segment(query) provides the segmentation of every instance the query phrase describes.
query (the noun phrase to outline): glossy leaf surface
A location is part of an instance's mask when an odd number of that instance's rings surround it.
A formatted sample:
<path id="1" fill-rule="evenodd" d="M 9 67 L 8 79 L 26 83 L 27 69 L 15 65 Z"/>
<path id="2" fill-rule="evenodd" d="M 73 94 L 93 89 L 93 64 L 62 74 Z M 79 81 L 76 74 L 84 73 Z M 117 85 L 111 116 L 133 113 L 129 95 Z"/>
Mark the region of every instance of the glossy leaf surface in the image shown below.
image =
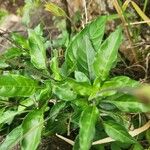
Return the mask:
<path id="1" fill-rule="evenodd" d="M 74 91 L 78 94 L 80 95 L 89 96 L 95 89 L 93 86 L 86 82 L 77 82 L 76 80 L 69 78 L 67 80 L 68 85 L 72 88 L 73 92 Z"/>
<path id="2" fill-rule="evenodd" d="M 118 141 L 125 143 L 136 143 L 136 142 L 132 136 L 131 138 L 131 136 L 123 126 L 113 121 L 109 120 L 110 121 L 106 121 L 103 123 L 104 125 L 105 130 L 108 135 L 115 140 Z"/>
<path id="3" fill-rule="evenodd" d="M 109 96 L 114 94 L 118 91 L 120 90 L 121 92 L 121 89 L 123 93 L 123 88 L 125 88 L 125 89 L 124 93 L 125 92 L 129 89 L 133 87 L 137 87 L 139 86 L 139 82 L 131 79 L 129 77 L 125 76 L 118 76 L 113 78 L 112 78 L 109 80 L 105 82 L 104 83 L 100 89 L 100 92 L 96 95 L 99 96 Z"/>
<path id="4" fill-rule="evenodd" d="M 96 54 L 93 66 L 94 66 L 94 71 L 97 77 L 100 77 L 103 81 L 108 77 L 109 73 L 109 72 L 114 65 L 115 61 L 116 63 L 117 57 L 118 49 L 122 41 L 122 32 L 121 28 L 118 28 L 115 32 L 111 33 L 111 34 L 102 44 L 97 54 Z"/>
<path id="5" fill-rule="evenodd" d="M 59 99 L 68 101 L 73 100 L 77 97 L 77 96 L 76 92 L 73 91 L 70 86 L 66 83 L 62 84 L 53 84 L 53 92 Z"/>
<path id="6" fill-rule="evenodd" d="M 79 123 L 80 128 L 79 135 L 79 140 L 80 150 L 86 150 L 90 149 L 92 141 L 94 137 L 95 133 L 95 125 L 97 121 L 99 114 L 99 113 L 98 109 L 94 106 L 89 106 L 82 112 L 81 117 Z"/>
<path id="7" fill-rule="evenodd" d="M 33 94 L 34 94 L 35 91 L 38 87 L 39 89 L 38 85 L 36 81 L 30 78 L 23 76 L 19 75 L 15 75 L 11 74 L 12 75 L 1 75 L 0 78 L 0 96 L 7 97 L 14 97 L 16 96 L 27 97 Z"/>
<path id="8" fill-rule="evenodd" d="M 6 59 L 10 59 L 20 56 L 23 52 L 21 49 L 14 47 L 7 49 L 3 54 L 2 56 Z"/>
<path id="9" fill-rule="evenodd" d="M 22 124 L 23 133 L 24 137 L 21 143 L 21 146 L 22 150 L 36 150 L 40 142 L 41 138 L 41 134 L 43 126 L 43 112 L 40 110 L 35 110 L 31 112 L 25 117 L 25 118 Z"/>
<path id="10" fill-rule="evenodd" d="M 90 83 L 90 81 L 86 75 L 82 72 L 78 71 L 75 71 L 75 78 L 77 82 L 85 82 Z"/>
<path id="11" fill-rule="evenodd" d="M 28 29 L 29 39 L 30 52 L 31 60 L 32 64 L 38 69 L 46 69 L 46 48 L 44 43 L 45 43 L 41 35 L 41 33 L 40 35 L 37 31 L 36 33 L 36 29 L 34 30 L 30 29 L 29 31 Z"/>
<path id="12" fill-rule="evenodd" d="M 22 128 L 23 127 L 19 126 L 15 128 L 6 136 L 6 138 L 5 139 L 0 146 L 0 150 L 7 150 L 12 149 L 12 147 L 16 145 L 19 141 L 20 138 L 21 140 L 22 132 Z"/>
<path id="13" fill-rule="evenodd" d="M 120 110 L 124 112 L 131 112 L 129 113 L 134 112 L 149 112 L 150 108 L 150 105 L 145 105 L 145 104 L 140 102 L 140 100 L 133 96 L 129 95 L 122 95 L 122 96 L 115 99 L 113 100 L 108 101 L 113 104 Z"/>
<path id="14" fill-rule="evenodd" d="M 66 57 L 66 61 L 69 68 L 71 68 L 75 65 L 78 71 L 82 71 L 83 72 L 91 79 L 95 78 L 94 77 L 93 67 L 92 64 L 95 56 L 95 52 L 97 52 L 100 47 L 100 46 L 103 36 L 105 28 L 106 17 L 104 16 L 105 17 L 100 17 L 85 27 L 80 33 L 76 35 L 70 44 L 71 45 L 67 48 Z"/>

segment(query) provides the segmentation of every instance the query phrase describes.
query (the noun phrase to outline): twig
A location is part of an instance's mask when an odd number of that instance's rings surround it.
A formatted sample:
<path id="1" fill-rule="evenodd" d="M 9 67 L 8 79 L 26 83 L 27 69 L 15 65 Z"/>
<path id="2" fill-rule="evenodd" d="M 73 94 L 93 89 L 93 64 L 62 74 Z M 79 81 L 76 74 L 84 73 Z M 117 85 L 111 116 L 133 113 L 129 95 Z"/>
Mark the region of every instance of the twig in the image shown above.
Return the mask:
<path id="1" fill-rule="evenodd" d="M 75 142 L 69 139 L 62 136 L 58 134 L 56 134 L 56 136 L 68 143 L 73 146 Z"/>

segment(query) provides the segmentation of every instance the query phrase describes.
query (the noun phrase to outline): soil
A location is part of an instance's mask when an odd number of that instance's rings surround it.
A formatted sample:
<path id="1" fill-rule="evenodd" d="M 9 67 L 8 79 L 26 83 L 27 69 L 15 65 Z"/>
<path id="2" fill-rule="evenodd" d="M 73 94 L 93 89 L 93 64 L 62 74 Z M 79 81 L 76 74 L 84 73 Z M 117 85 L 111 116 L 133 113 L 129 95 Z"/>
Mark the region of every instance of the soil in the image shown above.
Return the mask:
<path id="1" fill-rule="evenodd" d="M 72 150 L 72 146 L 58 138 L 59 137 L 54 136 L 52 137 L 43 139 L 41 144 L 38 149 L 41 150 L 51 150 L 49 149 L 54 150 Z"/>

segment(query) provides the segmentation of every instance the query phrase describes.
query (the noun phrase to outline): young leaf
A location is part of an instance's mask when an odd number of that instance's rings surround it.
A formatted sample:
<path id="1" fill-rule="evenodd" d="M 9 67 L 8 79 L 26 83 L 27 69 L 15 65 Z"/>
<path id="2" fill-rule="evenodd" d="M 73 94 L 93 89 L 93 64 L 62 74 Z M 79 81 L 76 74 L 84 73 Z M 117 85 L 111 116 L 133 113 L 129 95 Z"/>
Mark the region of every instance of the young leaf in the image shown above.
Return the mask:
<path id="1" fill-rule="evenodd" d="M 24 137 L 21 143 L 21 148 L 24 150 L 36 150 L 40 142 L 41 138 L 41 134 L 43 126 L 43 111 L 41 110 L 35 110 L 31 112 L 25 117 L 25 118 L 22 124 L 23 134 Z"/>
<path id="2" fill-rule="evenodd" d="M 19 126 L 15 128 L 6 136 L 6 138 L 5 139 L 0 146 L 0 150 L 7 150 L 12 149 L 12 147 L 16 145 L 19 141 L 20 137 L 21 139 L 22 133 L 22 128 L 23 127 Z"/>
<path id="3" fill-rule="evenodd" d="M 50 63 L 50 67 L 53 73 L 54 79 L 59 81 L 59 80 L 63 79 L 62 78 L 60 74 L 59 64 L 58 60 L 58 56 L 56 55 L 58 55 L 56 51 L 54 53 L 55 56 L 51 59 Z"/>
<path id="4" fill-rule="evenodd" d="M 73 89 L 73 92 L 74 90 L 77 94 L 85 96 L 89 96 L 95 89 L 93 86 L 88 83 L 84 82 L 78 82 L 75 80 L 71 78 L 67 78 L 66 82 L 67 82 L 69 86 Z"/>
<path id="5" fill-rule="evenodd" d="M 122 32 L 121 28 L 119 28 L 114 32 L 104 41 L 96 55 L 95 58 L 93 65 L 94 67 L 94 71 L 97 77 L 100 77 L 103 81 L 108 77 L 110 69 L 113 67 L 115 62 L 116 62 L 117 58 L 118 49 L 122 41 Z"/>
<path id="6" fill-rule="evenodd" d="M 77 82 L 85 82 L 90 83 L 90 81 L 86 75 L 82 72 L 78 71 L 75 71 L 75 78 Z"/>
<path id="7" fill-rule="evenodd" d="M 89 106 L 82 112 L 79 124 L 80 128 L 79 135 L 79 140 L 80 150 L 86 150 L 90 149 L 92 142 L 93 139 L 95 134 L 95 125 L 97 121 L 99 114 L 99 113 L 98 109 L 94 106 Z"/>
<path id="8" fill-rule="evenodd" d="M 136 143 L 135 139 L 131 136 L 123 126 L 113 121 L 109 120 L 110 121 L 104 121 L 103 125 L 104 125 L 105 130 L 108 135 L 115 140 L 118 141 L 125 143 L 129 143 L 133 144 L 131 143 Z"/>
<path id="9" fill-rule="evenodd" d="M 17 96 L 26 97 L 33 95 L 37 88 L 39 88 L 37 83 L 36 81 L 24 76 L 19 75 L 15 75 L 11 74 L 12 75 L 0 75 L 0 96 L 7 97 L 13 97 Z"/>
<path id="10" fill-rule="evenodd" d="M 72 103 L 75 104 L 75 105 L 83 110 L 88 106 L 88 102 L 87 99 L 79 98 L 80 99 L 73 100 Z"/>
<path id="11" fill-rule="evenodd" d="M 100 47 L 100 46 L 103 36 L 105 28 L 106 18 L 104 15 L 103 17 L 101 17 L 92 22 L 83 29 L 80 33 L 76 35 L 72 41 L 67 49 L 66 54 L 66 63 L 68 66 L 68 68 L 72 68 L 75 64 L 78 71 L 84 72 L 90 79 L 94 78 L 93 69 L 92 64 L 95 56 L 95 52 L 97 52 Z"/>
<path id="12" fill-rule="evenodd" d="M 141 101 L 136 98 L 136 97 L 129 95 L 123 95 L 123 96 L 116 98 L 117 99 L 106 101 L 113 104 L 120 110 L 124 112 L 128 112 L 132 113 L 131 112 L 135 113 L 140 112 L 149 112 L 150 108 L 150 105 L 146 105 L 140 102 Z"/>
<path id="13" fill-rule="evenodd" d="M 53 84 L 53 92 L 56 96 L 57 95 L 58 98 L 62 100 L 68 101 L 76 99 L 77 95 L 74 91 L 72 91 L 71 87 L 66 83 L 64 84 Z"/>
<path id="14" fill-rule="evenodd" d="M 28 31 L 29 37 L 29 41 L 30 51 L 31 61 L 34 66 L 38 69 L 45 69 L 45 71 L 47 67 L 46 66 L 46 49 L 44 41 L 42 36 L 34 30 L 29 29 Z"/>
<path id="15" fill-rule="evenodd" d="M 51 12 L 53 15 L 58 16 L 66 16 L 66 14 L 63 9 L 62 9 L 58 6 L 55 4 L 51 2 L 49 2 L 45 4 L 45 10 Z"/>

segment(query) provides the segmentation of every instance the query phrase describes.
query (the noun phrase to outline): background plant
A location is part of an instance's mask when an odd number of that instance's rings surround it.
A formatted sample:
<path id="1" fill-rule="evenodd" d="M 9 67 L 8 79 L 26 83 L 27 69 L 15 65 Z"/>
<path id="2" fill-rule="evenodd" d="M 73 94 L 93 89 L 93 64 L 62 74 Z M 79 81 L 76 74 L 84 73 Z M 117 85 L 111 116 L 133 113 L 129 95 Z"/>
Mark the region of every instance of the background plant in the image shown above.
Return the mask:
<path id="1" fill-rule="evenodd" d="M 7 133 L 6 138 L 1 145 L 0 149 L 10 149 L 19 142 L 22 149 L 37 149 L 42 137 L 56 134 L 69 135 L 73 132 L 77 135 L 72 144 L 74 149 L 88 150 L 92 146 L 93 149 L 102 149 L 106 148 L 117 149 L 143 149 L 140 141 L 145 139 L 149 142 L 149 131 L 145 134 L 141 134 L 135 138 L 131 136 L 137 136 L 141 131 L 134 134 L 129 130 L 137 128 L 145 124 L 143 132 L 149 128 L 149 121 L 143 113 L 149 112 L 150 106 L 144 104 L 142 100 L 137 94 L 141 84 L 137 81 L 133 80 L 126 76 L 113 76 L 110 72 L 116 65 L 118 60 L 117 56 L 119 47 L 123 40 L 122 30 L 120 26 L 112 33 L 108 37 L 104 37 L 106 23 L 109 18 L 105 16 L 101 16 L 87 25 L 83 30 L 73 37 L 72 37 L 66 50 L 63 65 L 60 59 L 58 50 L 52 48 L 51 57 L 47 57 L 46 53 L 46 49 L 52 46 L 52 41 L 48 41 L 43 35 L 43 31 L 40 24 L 34 29 L 28 29 L 28 37 L 26 38 L 16 33 L 12 33 L 11 36 L 14 46 L 6 50 L 1 56 L 0 66 L 1 70 L 0 81 L 0 110 L 1 116 L 0 121 L 1 129 L 1 133 Z M 98 141 L 108 136 L 112 138 L 101 144 Z M 115 143 L 107 144 L 115 140 Z M 143 118 L 139 121 L 139 117 Z"/>

